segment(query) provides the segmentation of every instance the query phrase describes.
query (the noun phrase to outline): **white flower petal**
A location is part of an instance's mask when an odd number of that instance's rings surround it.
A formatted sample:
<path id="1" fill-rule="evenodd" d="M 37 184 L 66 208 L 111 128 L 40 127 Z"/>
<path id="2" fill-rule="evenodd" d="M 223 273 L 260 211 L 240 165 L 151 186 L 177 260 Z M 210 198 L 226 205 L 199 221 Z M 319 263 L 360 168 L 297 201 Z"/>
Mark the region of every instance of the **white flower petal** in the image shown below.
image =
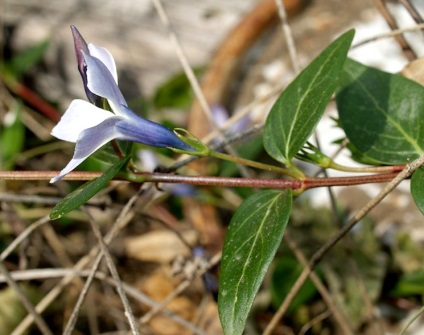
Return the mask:
<path id="1" fill-rule="evenodd" d="M 84 130 L 95 126 L 107 119 L 114 116 L 113 114 L 105 110 L 99 108 L 83 100 L 77 99 L 72 101 L 67 110 L 57 125 L 52 130 L 51 134 L 59 139 L 75 143 L 80 135 Z"/>
<path id="2" fill-rule="evenodd" d="M 129 116 L 125 109 L 120 106 L 128 106 L 112 75 L 104 64 L 98 59 L 90 55 L 84 53 L 84 57 L 87 67 L 87 86 L 91 92 L 95 94 L 108 100 L 111 107 L 115 114 L 123 116 Z"/>
<path id="3" fill-rule="evenodd" d="M 53 183 L 63 178 L 67 174 L 73 170 L 87 158 L 106 143 L 121 136 L 121 134 L 115 126 L 116 123 L 122 121 L 122 117 L 114 116 L 107 119 L 103 122 L 91 128 L 85 129 L 80 135 L 76 143 L 75 151 L 72 159 L 65 168 L 61 171 L 59 175 L 51 179 L 49 183 Z"/>
<path id="4" fill-rule="evenodd" d="M 50 180 L 50 183 L 54 183 L 60 180 L 67 174 L 73 170 L 80 164 L 84 161 L 85 158 L 81 158 L 79 159 L 72 159 L 68 164 L 60 173 L 58 176 L 54 177 Z"/>
<path id="5" fill-rule="evenodd" d="M 108 69 L 109 71 L 112 75 L 115 80 L 116 83 L 118 83 L 118 79 L 116 65 L 114 59 L 112 55 L 106 48 L 97 46 L 93 43 L 89 43 L 88 46 L 89 51 L 91 56 L 98 58 Z"/>

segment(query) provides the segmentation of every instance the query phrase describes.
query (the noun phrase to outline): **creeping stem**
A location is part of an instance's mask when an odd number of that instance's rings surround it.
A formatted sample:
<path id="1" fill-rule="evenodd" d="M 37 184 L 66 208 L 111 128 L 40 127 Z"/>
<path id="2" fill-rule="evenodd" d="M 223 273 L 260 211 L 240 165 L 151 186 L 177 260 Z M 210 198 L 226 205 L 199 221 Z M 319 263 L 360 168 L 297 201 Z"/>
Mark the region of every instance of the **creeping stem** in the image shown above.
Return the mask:
<path id="1" fill-rule="evenodd" d="M 125 180 L 137 183 L 149 182 L 160 183 L 180 183 L 196 185 L 232 187 L 246 187 L 283 189 L 290 188 L 301 192 L 305 190 L 318 187 L 339 186 L 345 186 L 372 183 L 390 182 L 399 173 L 387 173 L 349 177 L 311 178 L 307 177 L 303 180 L 271 179 L 251 178 L 235 178 L 203 176 L 187 176 L 171 174 L 157 173 L 144 173 L 124 172 L 113 178 L 116 180 Z M 49 180 L 54 176 L 58 174 L 58 171 L 0 171 L 0 180 L 18 180 L 22 181 L 29 180 Z M 95 179 L 101 176 L 103 172 L 94 172 L 72 171 L 63 178 L 65 180 L 75 180 L 83 181 Z"/>

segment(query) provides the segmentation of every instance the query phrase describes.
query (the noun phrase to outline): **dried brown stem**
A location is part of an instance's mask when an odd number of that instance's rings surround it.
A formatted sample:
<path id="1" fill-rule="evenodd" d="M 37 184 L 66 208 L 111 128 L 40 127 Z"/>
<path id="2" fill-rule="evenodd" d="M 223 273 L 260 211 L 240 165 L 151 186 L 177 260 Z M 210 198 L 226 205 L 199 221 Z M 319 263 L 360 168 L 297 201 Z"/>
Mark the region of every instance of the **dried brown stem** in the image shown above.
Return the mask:
<path id="1" fill-rule="evenodd" d="M 6 279 L 8 284 L 15 292 L 18 298 L 31 316 L 39 328 L 43 335 L 53 335 L 53 334 L 47 325 L 26 295 L 18 285 L 12 278 L 9 272 L 1 260 L 0 262 L 0 271 Z"/>
<path id="2" fill-rule="evenodd" d="M 136 200 L 137 200 L 141 193 L 137 192 L 128 202 L 121 212 L 119 216 L 105 238 L 105 243 L 110 243 L 122 228 L 128 224 L 134 215 L 134 211 L 132 211 L 132 207 Z M 57 297 L 68 284 L 77 276 L 76 273 L 69 273 L 53 288 L 46 294 L 36 307 L 36 311 L 40 313 L 46 309 Z M 86 267 L 93 259 L 98 252 L 99 249 L 96 247 L 91 250 L 89 254 L 79 260 L 77 264 L 72 268 L 76 271 L 79 271 Z M 15 329 L 11 335 L 23 335 L 29 326 L 33 323 L 34 319 L 32 315 L 27 315 L 24 319 Z"/>
<path id="3" fill-rule="evenodd" d="M 424 23 L 424 19 L 422 18 L 420 14 L 409 0 L 399 0 L 399 1 L 407 10 L 416 23 L 420 24 Z"/>
<path id="4" fill-rule="evenodd" d="M 389 26 L 391 30 L 396 30 L 399 28 L 394 18 L 389 11 L 386 4 L 384 0 L 374 0 L 375 6 L 380 13 L 386 21 Z M 411 48 L 405 38 L 401 35 L 395 35 L 395 38 L 402 50 L 406 58 L 410 61 L 417 59 L 417 55 L 415 53 Z"/>

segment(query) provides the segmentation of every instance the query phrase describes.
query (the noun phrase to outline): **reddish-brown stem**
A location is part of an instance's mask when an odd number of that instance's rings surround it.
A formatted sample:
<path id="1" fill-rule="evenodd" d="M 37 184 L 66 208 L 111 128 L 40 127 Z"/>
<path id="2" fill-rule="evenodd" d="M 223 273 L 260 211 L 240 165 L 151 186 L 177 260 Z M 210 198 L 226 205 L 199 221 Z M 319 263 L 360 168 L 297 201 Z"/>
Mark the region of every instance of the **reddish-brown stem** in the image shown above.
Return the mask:
<path id="1" fill-rule="evenodd" d="M 22 99 L 28 104 L 43 114 L 53 122 L 58 122 L 60 118 L 60 113 L 50 104 L 43 99 L 33 91 L 24 85 L 19 83 L 12 83 L 9 81 L 5 81 L 7 85 L 11 91 Z"/>
<path id="2" fill-rule="evenodd" d="M 149 182 L 166 183 L 178 183 L 194 185 L 209 186 L 238 187 L 270 188 L 281 189 L 291 188 L 292 189 L 300 189 L 302 186 L 302 181 L 285 179 L 271 179 L 249 178 L 213 177 L 215 176 L 189 176 L 166 174 L 151 174 L 141 173 L 136 175 Z"/>
<path id="3" fill-rule="evenodd" d="M 366 175 L 347 177 L 340 177 L 318 178 L 308 178 L 303 181 L 303 189 L 306 190 L 312 188 L 322 187 L 337 186 L 347 186 L 374 183 L 388 182 L 392 180 L 399 173 L 382 173 L 380 174 Z"/>
<path id="4" fill-rule="evenodd" d="M 390 182 L 398 173 L 389 173 L 348 177 L 312 178 L 307 178 L 303 180 L 277 179 L 245 178 L 236 178 L 205 176 L 188 176 L 171 174 L 155 173 L 134 173 L 129 175 L 115 177 L 115 180 L 126 180 L 134 182 L 176 183 L 181 183 L 193 185 L 230 187 L 246 187 L 283 189 L 290 188 L 294 190 L 305 190 L 318 187 L 339 186 L 345 186 L 372 183 Z M 0 171 L 0 180 L 49 180 L 53 177 L 58 175 L 59 171 Z M 64 177 L 64 180 L 91 180 L 100 176 L 102 172 L 90 172 L 76 171 L 68 174 Z"/>
<path id="5" fill-rule="evenodd" d="M 111 143 L 114 150 L 117 155 L 121 160 L 123 157 L 124 156 L 117 143 L 116 140 L 113 140 Z"/>

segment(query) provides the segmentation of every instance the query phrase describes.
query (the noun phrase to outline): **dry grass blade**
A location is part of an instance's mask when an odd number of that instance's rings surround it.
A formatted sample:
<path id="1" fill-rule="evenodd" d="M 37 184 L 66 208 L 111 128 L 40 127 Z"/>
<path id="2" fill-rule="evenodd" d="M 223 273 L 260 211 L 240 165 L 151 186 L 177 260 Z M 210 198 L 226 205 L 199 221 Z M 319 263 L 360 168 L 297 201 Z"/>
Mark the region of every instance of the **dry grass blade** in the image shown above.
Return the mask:
<path id="1" fill-rule="evenodd" d="M 300 65 L 298 60 L 299 58 L 297 53 L 295 44 L 294 39 L 291 28 L 289 24 L 284 2 L 283 0 L 275 0 L 278 9 L 278 13 L 282 24 L 282 29 L 289 52 L 290 59 L 294 72 L 297 73 L 300 71 Z"/>
<path id="2" fill-rule="evenodd" d="M 220 262 L 222 254 L 220 253 L 213 257 L 205 267 L 198 269 L 196 275 L 191 278 L 184 281 L 160 303 L 151 310 L 140 319 L 140 323 L 144 324 L 149 322 L 155 315 L 163 310 L 166 305 L 180 294 L 189 287 L 191 283 L 194 278 L 202 276 L 206 271 Z"/>
<path id="3" fill-rule="evenodd" d="M 45 216 L 32 224 L 26 228 L 23 232 L 10 243 L 0 255 L 0 259 L 1 261 L 5 260 L 16 247 L 23 241 L 35 230 L 39 227 L 49 222 L 50 220 L 48 216 Z"/>
<path id="4" fill-rule="evenodd" d="M 380 34 L 373 37 L 368 38 L 353 45 L 352 44 L 351 50 L 369 43 L 383 39 L 390 38 L 403 34 L 403 33 L 416 31 L 424 29 L 424 24 L 418 24 L 418 25 L 411 27 L 399 29 L 394 30 L 388 33 Z"/>
<path id="5" fill-rule="evenodd" d="M 407 10 L 416 23 L 424 23 L 424 20 L 420 14 L 414 6 L 409 0 L 399 0 L 399 1 Z"/>
<path id="6" fill-rule="evenodd" d="M 404 327 L 399 334 L 400 335 L 405 335 L 407 331 L 410 327 L 418 318 L 424 314 L 424 306 L 422 307 L 421 307 L 419 311 L 410 319 Z"/>
<path id="7" fill-rule="evenodd" d="M 102 259 L 103 259 L 103 254 L 99 253 L 96 258 L 91 268 L 90 272 L 84 285 L 81 291 L 75 304 L 70 317 L 66 325 L 64 330 L 63 335 L 67 335 L 71 334 L 75 327 L 78 318 L 79 312 L 86 296 L 87 296 L 90 287 L 96 274 L 98 268 Z"/>
<path id="8" fill-rule="evenodd" d="M 111 229 L 105 237 L 105 242 L 110 243 L 118 233 L 122 229 L 131 221 L 135 214 L 132 208 L 135 202 L 142 193 L 148 200 L 152 196 L 151 187 L 147 189 L 140 188 L 140 189 L 137 193 L 133 195 L 124 208 L 123 208 Z M 49 291 L 36 307 L 36 311 L 39 313 L 43 312 L 58 296 L 62 291 L 76 276 L 74 273 L 70 273 L 61 280 L 54 288 Z M 98 248 L 93 248 L 89 254 L 79 260 L 73 269 L 77 271 L 81 270 L 87 266 L 93 259 L 98 252 Z M 15 329 L 11 335 L 22 335 L 34 321 L 33 315 L 27 315 L 24 319 Z M 145 200 L 147 204 L 149 201 Z"/>
<path id="9" fill-rule="evenodd" d="M 389 26 L 391 30 L 397 30 L 398 28 L 397 24 L 395 20 L 389 11 L 386 4 L 384 0 L 373 0 L 375 5 L 375 6 L 386 21 Z M 415 53 L 411 48 L 406 40 L 403 36 L 403 35 L 398 34 L 400 35 L 395 35 L 395 38 L 402 50 L 406 58 L 410 61 L 417 59 L 417 55 Z"/>
<path id="10" fill-rule="evenodd" d="M 59 278 L 71 275 L 82 277 L 89 277 L 93 271 L 92 270 L 85 270 L 77 271 L 73 269 L 55 268 L 53 269 L 37 269 L 17 271 L 10 272 L 11 277 L 16 281 L 36 280 L 52 278 Z M 155 308 L 161 305 L 157 302 L 156 302 L 135 288 L 123 282 L 123 287 L 127 295 L 131 297 L 137 301 L 150 307 Z M 206 334 L 202 330 L 197 328 L 191 323 L 182 318 L 177 314 L 161 307 L 161 312 L 170 319 L 174 321 L 174 322 L 183 326 L 195 334 L 202 335 Z M 112 278 L 107 276 L 105 273 L 97 271 L 98 272 L 94 272 L 94 277 L 98 280 L 103 281 L 109 285 L 117 288 L 117 282 Z M 6 283 L 6 277 L 0 274 L 0 283 Z"/>
<path id="11" fill-rule="evenodd" d="M 117 284 L 117 291 L 123 304 L 125 312 L 125 316 L 127 317 L 132 333 L 136 335 L 140 335 L 138 328 L 136 324 L 135 318 L 130 305 L 124 289 L 123 284 L 119 276 L 118 272 L 111 256 L 109 252 L 106 244 L 102 236 L 99 228 L 91 215 L 86 210 L 86 213 L 89 217 L 89 221 L 93 231 L 99 243 L 100 247 L 101 253 L 106 260 L 106 263 L 112 276 L 115 280 Z"/>
<path id="12" fill-rule="evenodd" d="M 323 312 L 315 317 L 302 327 L 298 334 L 299 335 L 305 335 L 308 331 L 309 329 L 313 328 L 314 325 L 329 317 L 331 315 L 331 311 L 329 310 L 327 310 Z"/>
<path id="13" fill-rule="evenodd" d="M 341 309 L 336 305 L 327 289 L 315 272 L 312 269 L 309 276 L 312 281 L 324 300 L 328 307 L 328 311 L 333 314 L 335 319 L 339 325 L 341 329 L 345 335 L 352 335 L 354 334 L 352 330 L 346 317 Z M 299 262 L 303 267 L 307 268 L 309 267 L 308 262 L 304 255 L 298 247 L 295 241 L 291 237 L 290 232 L 287 230 L 284 237 L 285 241 L 289 247 L 293 252 L 295 256 Z"/>
<path id="14" fill-rule="evenodd" d="M 15 292 L 17 296 L 22 303 L 25 308 L 32 317 L 43 335 L 53 335 L 53 334 L 45 322 L 40 315 L 36 310 L 31 302 L 27 296 L 12 278 L 7 269 L 4 265 L 2 261 L 0 261 L 0 271 L 4 276 L 8 284 Z"/>

